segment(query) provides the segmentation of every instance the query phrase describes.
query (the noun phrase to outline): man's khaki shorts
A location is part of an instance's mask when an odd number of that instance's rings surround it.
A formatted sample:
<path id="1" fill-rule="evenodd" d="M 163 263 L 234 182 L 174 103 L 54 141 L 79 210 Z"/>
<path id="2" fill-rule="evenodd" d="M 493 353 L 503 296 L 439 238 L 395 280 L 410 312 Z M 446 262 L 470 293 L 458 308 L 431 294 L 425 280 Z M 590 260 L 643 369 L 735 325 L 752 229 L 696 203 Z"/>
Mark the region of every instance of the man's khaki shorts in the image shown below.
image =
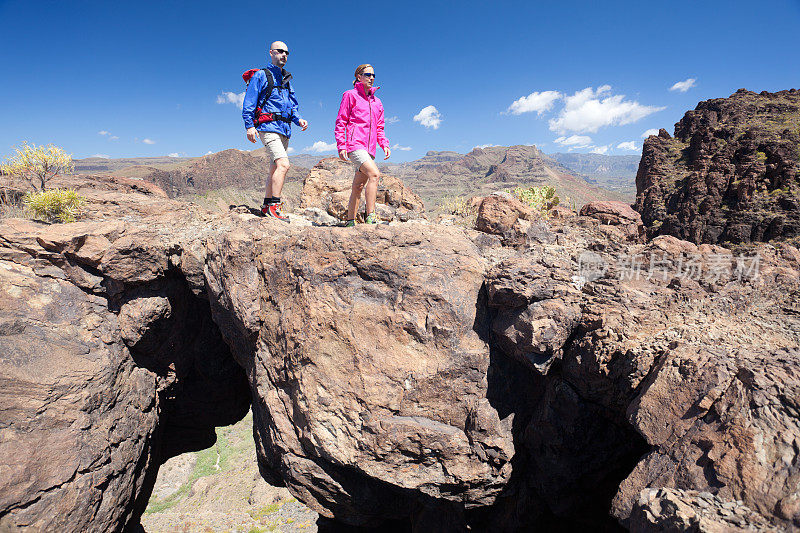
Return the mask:
<path id="1" fill-rule="evenodd" d="M 266 132 L 258 131 L 259 136 L 266 149 L 266 154 L 270 161 L 273 162 L 280 158 L 288 158 L 288 148 L 289 138 L 281 134 L 273 132 Z"/>
<path id="2" fill-rule="evenodd" d="M 363 163 L 370 160 L 376 159 L 368 153 L 366 149 L 359 149 L 350 152 L 347 154 L 349 159 L 355 166 L 357 172 Z"/>

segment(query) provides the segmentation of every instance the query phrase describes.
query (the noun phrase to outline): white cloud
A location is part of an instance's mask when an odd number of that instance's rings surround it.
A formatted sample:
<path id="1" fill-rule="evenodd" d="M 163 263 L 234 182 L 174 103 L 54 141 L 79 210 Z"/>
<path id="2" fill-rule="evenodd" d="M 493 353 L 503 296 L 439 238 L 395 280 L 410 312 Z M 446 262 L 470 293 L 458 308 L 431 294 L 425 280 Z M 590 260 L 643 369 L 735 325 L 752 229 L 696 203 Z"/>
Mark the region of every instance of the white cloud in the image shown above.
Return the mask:
<path id="1" fill-rule="evenodd" d="M 241 108 L 243 107 L 243 102 L 245 94 L 244 92 L 239 93 L 227 92 L 223 92 L 216 97 L 216 104 L 225 104 L 229 103 L 234 104 Z"/>
<path id="2" fill-rule="evenodd" d="M 575 149 L 586 148 L 592 145 L 592 139 L 588 136 L 572 135 L 568 137 L 562 136 L 555 139 L 554 142 L 562 146 L 567 146 L 571 149 Z"/>
<path id="3" fill-rule="evenodd" d="M 654 129 L 649 129 L 644 132 L 641 136 L 641 138 L 646 138 L 652 135 L 658 135 L 659 131 L 658 129 L 652 128 Z"/>
<path id="4" fill-rule="evenodd" d="M 171 153 L 170 152 L 169 157 L 175 157 L 173 158 L 181 157 L 179 153 Z"/>
<path id="5" fill-rule="evenodd" d="M 509 106 L 505 113 L 516 115 L 529 112 L 535 112 L 539 115 L 551 109 L 556 100 L 560 99 L 563 95 L 556 91 L 545 91 L 541 92 L 534 92 L 515 101 Z"/>
<path id="6" fill-rule="evenodd" d="M 549 121 L 549 130 L 564 134 L 570 131 L 584 133 L 596 133 L 599 128 L 614 125 L 623 125 L 633 123 L 653 113 L 665 109 L 665 107 L 646 106 L 634 101 L 625 101 L 625 95 L 610 95 L 611 87 L 607 85 L 603 85 L 595 91 L 590 86 L 565 98 L 565 106 L 560 112 L 558 117 Z"/>
<path id="7" fill-rule="evenodd" d="M 391 116 L 391 117 L 385 119 L 385 122 L 389 124 L 394 124 L 400 122 L 400 121 L 399 117 L 395 116 Z"/>
<path id="8" fill-rule="evenodd" d="M 481 144 L 483 145 L 478 145 L 473 148 L 473 151 L 475 148 L 479 148 L 483 149 L 485 148 L 499 146 L 495 144 Z"/>
<path id="9" fill-rule="evenodd" d="M 335 143 L 326 143 L 320 140 L 316 142 L 311 146 L 303 148 L 302 152 L 315 152 L 320 153 L 336 151 L 337 147 Z"/>
<path id="10" fill-rule="evenodd" d="M 109 139 L 113 141 L 119 140 L 119 137 L 117 136 L 111 136 Z"/>
<path id="11" fill-rule="evenodd" d="M 156 144 L 156 141 L 152 140 L 148 138 L 146 138 L 141 141 L 145 144 L 151 145 Z"/>
<path id="12" fill-rule="evenodd" d="M 290 147 L 287 149 L 287 153 L 291 153 L 295 151 L 296 150 L 292 147 Z"/>
<path id="13" fill-rule="evenodd" d="M 617 148 L 626 150 L 637 151 L 640 149 L 636 146 L 634 141 L 626 141 L 628 142 L 623 142 L 617 145 Z"/>
<path id="14" fill-rule="evenodd" d="M 611 145 L 607 145 L 603 146 L 595 147 L 590 151 L 590 153 L 599 154 L 606 154 L 610 146 Z"/>
<path id="15" fill-rule="evenodd" d="M 214 152 L 210 150 L 204 155 L 209 155 L 214 153 Z"/>
<path id="16" fill-rule="evenodd" d="M 110 159 L 110 156 L 105 154 L 95 154 L 89 157 L 95 158 Z"/>
<path id="17" fill-rule="evenodd" d="M 681 82 L 677 82 L 670 87 L 669 91 L 679 91 L 683 93 L 687 92 L 688 90 L 696 85 L 696 79 L 692 78 L 689 78 Z"/>
<path id="18" fill-rule="evenodd" d="M 102 136 L 106 136 L 110 134 L 109 132 L 105 130 L 100 130 L 102 131 L 98 131 L 98 134 Z"/>
<path id="19" fill-rule="evenodd" d="M 390 147 L 392 148 L 390 149 L 394 150 L 405 151 L 409 151 L 413 149 L 409 146 L 402 146 L 398 144 L 396 144 Z"/>
<path id="20" fill-rule="evenodd" d="M 413 117 L 413 120 L 428 128 L 438 129 L 442 121 L 441 115 L 437 109 L 432 105 L 422 108 L 418 114 Z"/>

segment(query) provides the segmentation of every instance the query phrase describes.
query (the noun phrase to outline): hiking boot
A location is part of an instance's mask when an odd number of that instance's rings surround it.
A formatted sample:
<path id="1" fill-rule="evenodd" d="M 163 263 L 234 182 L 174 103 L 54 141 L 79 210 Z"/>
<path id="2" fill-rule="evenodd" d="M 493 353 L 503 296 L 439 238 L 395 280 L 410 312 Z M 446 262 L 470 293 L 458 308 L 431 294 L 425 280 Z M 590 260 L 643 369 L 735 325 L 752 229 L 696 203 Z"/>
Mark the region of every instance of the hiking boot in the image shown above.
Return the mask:
<path id="1" fill-rule="evenodd" d="M 357 224 L 355 224 L 355 220 L 346 220 L 344 226 L 342 227 L 353 227 Z"/>
<path id="2" fill-rule="evenodd" d="M 281 214 L 281 204 L 273 204 L 262 207 L 262 212 L 265 216 L 275 218 L 284 222 L 289 222 L 289 218 Z"/>
<path id="3" fill-rule="evenodd" d="M 368 214 L 365 221 L 366 224 L 374 224 L 372 225 L 378 224 L 378 220 L 377 217 L 374 212 L 369 214 Z"/>

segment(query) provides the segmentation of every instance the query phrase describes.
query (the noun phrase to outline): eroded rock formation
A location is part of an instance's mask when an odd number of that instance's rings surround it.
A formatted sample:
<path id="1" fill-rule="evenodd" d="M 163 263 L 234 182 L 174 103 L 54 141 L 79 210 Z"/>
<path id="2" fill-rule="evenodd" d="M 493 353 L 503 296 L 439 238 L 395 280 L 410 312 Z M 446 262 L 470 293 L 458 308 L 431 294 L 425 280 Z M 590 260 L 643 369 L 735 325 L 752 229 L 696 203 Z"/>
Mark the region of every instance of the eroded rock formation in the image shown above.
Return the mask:
<path id="1" fill-rule="evenodd" d="M 688 111 L 675 127 L 674 138 L 662 129 L 659 134 L 646 139 L 636 180 L 637 188 L 636 210 L 641 213 L 650 236 L 671 235 L 697 243 L 748 243 L 753 241 L 789 240 L 796 243 L 800 230 L 800 91 L 794 89 L 773 93 L 763 92 L 759 94 L 741 89 L 728 98 L 713 99 L 699 103 L 695 110 Z"/>
<path id="2" fill-rule="evenodd" d="M 660 524 L 691 524 L 694 516 L 723 523 L 730 518 L 780 528 L 800 528 L 797 401 L 800 384 L 799 252 L 790 245 L 762 245 L 743 258 L 723 248 L 662 236 L 648 242 L 624 237 L 603 208 L 583 216 L 553 218 L 514 243 L 486 233 L 417 222 L 379 227 L 303 227 L 243 214 L 217 215 L 107 181 L 80 185 L 90 200 L 88 220 L 66 226 L 14 220 L 0 221 L 0 300 L 5 311 L 0 324 L 1 428 L 0 527 L 98 531 L 119 530 L 138 519 L 158 465 L 170 454 L 207 445 L 212 428 L 243 416 L 251 400 L 259 468 L 267 481 L 285 484 L 295 496 L 321 515 L 352 526 L 377 526 L 395 519 L 419 531 L 498 531 L 567 528 L 655 528 Z M 700 512 L 703 503 L 734 514 Z M 677 515 L 667 512 L 671 501 L 680 502 Z"/>

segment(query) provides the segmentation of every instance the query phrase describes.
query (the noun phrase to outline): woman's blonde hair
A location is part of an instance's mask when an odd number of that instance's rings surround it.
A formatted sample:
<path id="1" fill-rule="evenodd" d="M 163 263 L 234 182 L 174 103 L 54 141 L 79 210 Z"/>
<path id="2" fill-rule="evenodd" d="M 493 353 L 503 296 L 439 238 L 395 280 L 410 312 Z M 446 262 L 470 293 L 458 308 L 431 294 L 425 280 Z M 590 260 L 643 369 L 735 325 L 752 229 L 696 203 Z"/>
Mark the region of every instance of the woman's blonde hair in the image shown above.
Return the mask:
<path id="1" fill-rule="evenodd" d="M 361 75 L 366 68 L 373 68 L 374 71 L 374 68 L 371 64 L 362 64 L 357 67 L 354 74 L 355 78 L 353 82 L 353 86 L 355 87 L 358 80 L 359 75 Z"/>

